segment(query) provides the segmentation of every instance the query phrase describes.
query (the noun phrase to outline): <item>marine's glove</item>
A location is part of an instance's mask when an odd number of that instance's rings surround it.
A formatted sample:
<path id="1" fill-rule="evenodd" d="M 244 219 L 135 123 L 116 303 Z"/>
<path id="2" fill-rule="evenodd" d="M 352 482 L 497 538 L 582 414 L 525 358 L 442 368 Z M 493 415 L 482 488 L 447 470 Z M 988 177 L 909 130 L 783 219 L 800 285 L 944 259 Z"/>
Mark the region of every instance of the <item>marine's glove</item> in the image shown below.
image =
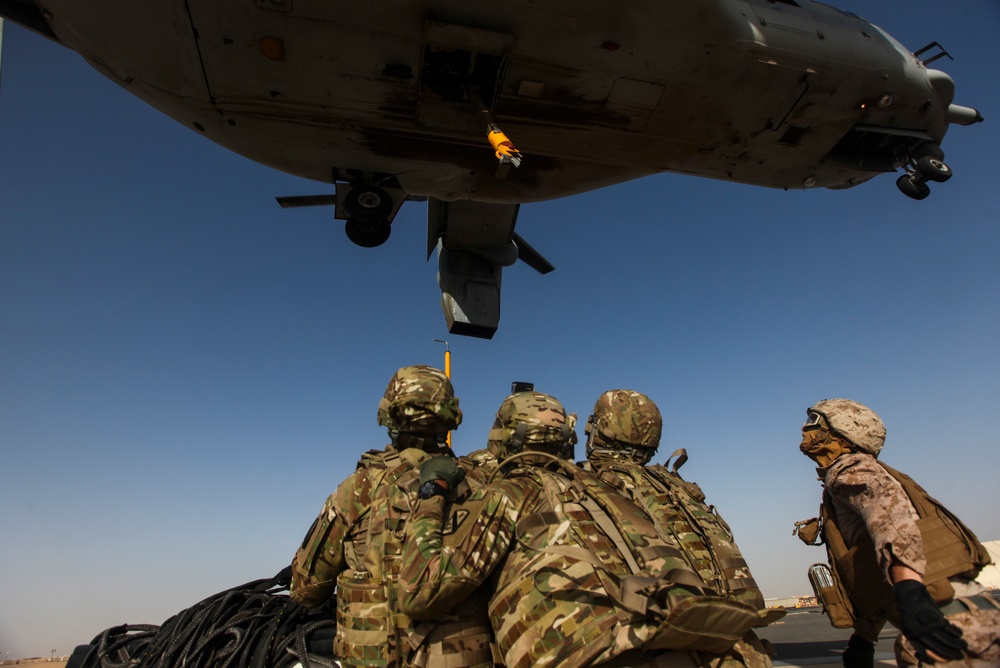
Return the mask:
<path id="1" fill-rule="evenodd" d="M 914 647 L 916 655 L 923 662 L 934 663 L 927 653 L 932 652 L 947 661 L 956 661 L 962 658 L 967 647 L 966 641 L 962 639 L 962 631 L 947 620 L 923 584 L 915 580 L 903 580 L 893 585 L 893 592 L 900 617 L 899 626 L 901 631 Z"/>
<path id="2" fill-rule="evenodd" d="M 457 465 L 454 457 L 448 456 L 439 456 L 428 459 L 421 464 L 420 471 L 420 484 L 422 488 L 426 483 L 441 480 L 445 482 L 448 490 L 454 490 L 466 476 L 466 472 Z"/>
<path id="3" fill-rule="evenodd" d="M 875 644 L 855 634 L 850 637 L 848 645 L 842 656 L 843 666 L 846 668 L 873 668 L 874 662 Z"/>

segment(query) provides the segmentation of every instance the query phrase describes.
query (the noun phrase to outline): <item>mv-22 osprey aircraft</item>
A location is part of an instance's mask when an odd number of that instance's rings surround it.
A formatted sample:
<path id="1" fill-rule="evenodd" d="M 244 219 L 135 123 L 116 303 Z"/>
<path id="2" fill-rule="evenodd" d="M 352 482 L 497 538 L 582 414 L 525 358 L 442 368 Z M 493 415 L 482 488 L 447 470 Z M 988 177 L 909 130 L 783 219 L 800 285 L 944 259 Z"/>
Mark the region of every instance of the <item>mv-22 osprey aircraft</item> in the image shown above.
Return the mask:
<path id="1" fill-rule="evenodd" d="M 449 332 L 491 339 L 499 323 L 501 270 L 520 259 L 544 274 L 553 267 L 514 231 L 519 204 L 570 195 L 660 172 L 676 172 L 774 188 L 848 188 L 884 172 L 903 171 L 896 184 L 904 194 L 919 200 L 929 195 L 929 183 L 951 177 L 940 144 L 949 126 L 983 120 L 976 109 L 955 105 L 953 79 L 928 65 L 947 53 L 936 43 L 912 53 L 878 27 L 850 13 L 810 0 L 634 0 L 625 3 L 570 0 L 369 0 L 355 4 L 322 0 L 0 0 L 0 14 L 77 51 L 106 76 L 194 131 L 253 160 L 296 175 L 335 185 L 335 194 L 277 198 L 282 207 L 331 204 L 353 243 L 370 248 L 387 241 L 394 217 L 405 200 L 427 200 L 427 254 L 439 249 L 439 283 Z"/>

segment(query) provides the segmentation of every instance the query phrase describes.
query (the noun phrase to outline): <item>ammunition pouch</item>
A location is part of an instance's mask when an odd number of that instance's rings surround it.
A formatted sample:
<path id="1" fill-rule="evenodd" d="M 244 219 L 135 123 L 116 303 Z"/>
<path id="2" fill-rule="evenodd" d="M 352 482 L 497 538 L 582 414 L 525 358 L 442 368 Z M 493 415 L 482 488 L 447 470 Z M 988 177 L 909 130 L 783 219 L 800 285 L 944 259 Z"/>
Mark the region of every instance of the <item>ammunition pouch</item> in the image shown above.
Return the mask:
<path id="1" fill-rule="evenodd" d="M 839 583 L 836 574 L 827 564 L 820 563 L 809 566 L 808 577 L 818 601 L 827 615 L 833 627 L 840 629 L 853 628 L 855 620 L 853 613 L 853 607 L 843 588 Z"/>
<path id="2" fill-rule="evenodd" d="M 389 665 L 389 637 L 392 624 L 390 618 L 384 583 L 380 580 L 372 579 L 369 573 L 359 571 L 344 571 L 337 579 L 337 629 L 334 641 L 334 653 L 343 666 L 357 666 L 376 667 Z"/>

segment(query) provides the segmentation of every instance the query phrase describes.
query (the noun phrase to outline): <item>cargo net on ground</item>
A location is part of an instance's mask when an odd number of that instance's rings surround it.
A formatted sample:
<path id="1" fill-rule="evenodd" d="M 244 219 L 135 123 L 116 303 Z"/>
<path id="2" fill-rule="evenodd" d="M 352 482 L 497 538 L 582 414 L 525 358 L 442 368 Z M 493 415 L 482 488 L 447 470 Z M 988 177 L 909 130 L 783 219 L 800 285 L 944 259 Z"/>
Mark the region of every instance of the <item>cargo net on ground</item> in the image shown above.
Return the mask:
<path id="1" fill-rule="evenodd" d="M 164 668 L 175 666 L 190 668 L 226 668 L 233 665 L 242 668 L 291 668 L 298 664 L 305 668 L 332 668 L 339 665 L 332 655 L 333 638 L 335 634 L 335 603 L 329 603 L 318 610 L 311 612 L 291 601 L 287 594 L 290 577 L 290 566 L 271 579 L 258 580 L 218 593 L 175 615 L 159 626 L 126 624 L 105 630 L 88 645 L 78 646 L 68 661 L 67 668 Z"/>

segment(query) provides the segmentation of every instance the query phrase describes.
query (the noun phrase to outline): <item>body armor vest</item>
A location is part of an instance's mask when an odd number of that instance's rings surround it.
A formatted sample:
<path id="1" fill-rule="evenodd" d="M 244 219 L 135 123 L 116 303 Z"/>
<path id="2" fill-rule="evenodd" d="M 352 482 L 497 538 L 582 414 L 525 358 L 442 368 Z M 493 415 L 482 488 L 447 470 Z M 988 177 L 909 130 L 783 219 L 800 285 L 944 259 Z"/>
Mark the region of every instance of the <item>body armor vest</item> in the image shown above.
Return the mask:
<path id="1" fill-rule="evenodd" d="M 382 460 L 387 472 L 380 478 L 380 491 L 372 497 L 377 500 L 365 519 L 367 543 L 359 567 L 343 572 L 337 580 L 337 634 L 334 647 L 336 655 L 343 666 L 417 666 L 421 668 L 452 668 L 456 666 L 486 668 L 492 665 L 489 626 L 473 612 L 470 601 L 447 618 L 415 624 L 400 611 L 396 598 L 404 529 L 418 485 L 420 464 L 432 455 L 416 449 L 406 449 Z"/>
<path id="2" fill-rule="evenodd" d="M 927 564 L 923 582 L 934 599 L 939 605 L 952 599 L 955 592 L 948 579 L 955 576 L 973 579 L 990 560 L 988 553 L 972 531 L 908 476 L 878 461 L 885 471 L 902 485 L 904 491 L 916 511 Z M 898 616 L 891 587 L 879 565 L 873 541 L 866 533 L 855 545 L 848 545 L 838 526 L 836 511 L 831 496 L 825 490 L 821 512 L 822 535 L 831 564 L 835 582 L 845 600 L 850 602 L 853 619 L 878 620 L 887 619 L 897 626 Z"/>
<path id="3" fill-rule="evenodd" d="M 595 463 L 601 479 L 629 495 L 636 503 L 645 508 L 664 532 L 673 537 L 703 580 L 724 596 L 749 604 L 760 610 L 765 609 L 763 596 L 736 544 L 731 529 L 713 507 L 704 503 L 705 496 L 698 485 L 683 480 L 679 475 L 662 466 L 643 467 L 626 460 L 599 460 Z"/>

